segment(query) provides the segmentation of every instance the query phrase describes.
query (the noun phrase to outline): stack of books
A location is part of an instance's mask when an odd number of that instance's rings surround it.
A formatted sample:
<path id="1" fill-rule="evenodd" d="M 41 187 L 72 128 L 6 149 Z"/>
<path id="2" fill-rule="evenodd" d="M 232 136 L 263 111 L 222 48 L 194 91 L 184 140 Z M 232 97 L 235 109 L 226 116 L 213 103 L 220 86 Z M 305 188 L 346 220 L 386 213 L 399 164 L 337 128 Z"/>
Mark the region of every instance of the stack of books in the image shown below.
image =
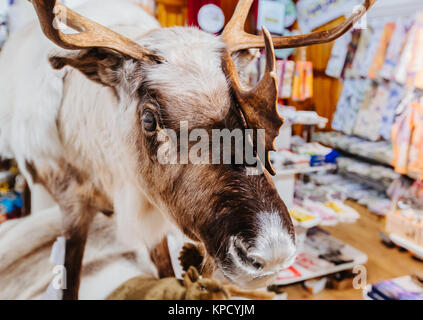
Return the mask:
<path id="1" fill-rule="evenodd" d="M 421 280 L 419 281 L 416 277 L 408 276 L 398 278 L 384 281 L 372 285 L 366 296 L 367 299 L 376 300 L 423 300 L 423 286 Z"/>

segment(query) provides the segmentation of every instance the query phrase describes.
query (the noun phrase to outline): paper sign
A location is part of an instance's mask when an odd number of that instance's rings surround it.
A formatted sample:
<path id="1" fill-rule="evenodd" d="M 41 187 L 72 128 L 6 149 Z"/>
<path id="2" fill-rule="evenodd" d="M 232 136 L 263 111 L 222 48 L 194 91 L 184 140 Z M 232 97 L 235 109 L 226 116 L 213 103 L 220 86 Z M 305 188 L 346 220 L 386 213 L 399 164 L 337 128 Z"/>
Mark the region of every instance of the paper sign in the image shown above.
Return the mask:
<path id="1" fill-rule="evenodd" d="M 260 31 L 264 25 L 271 33 L 275 33 L 282 34 L 284 30 L 285 25 L 284 21 L 285 15 L 285 4 L 280 2 L 271 1 L 265 0 L 260 0 L 259 4 L 258 15 L 258 22 L 257 27 Z"/>
<path id="2" fill-rule="evenodd" d="M 346 15 L 348 16 L 352 14 L 354 6 L 355 6 L 359 3 L 355 0 L 300 0 L 297 4 L 297 13 L 299 25 L 302 32 L 309 32 L 316 28 L 321 26 L 341 16 Z"/>

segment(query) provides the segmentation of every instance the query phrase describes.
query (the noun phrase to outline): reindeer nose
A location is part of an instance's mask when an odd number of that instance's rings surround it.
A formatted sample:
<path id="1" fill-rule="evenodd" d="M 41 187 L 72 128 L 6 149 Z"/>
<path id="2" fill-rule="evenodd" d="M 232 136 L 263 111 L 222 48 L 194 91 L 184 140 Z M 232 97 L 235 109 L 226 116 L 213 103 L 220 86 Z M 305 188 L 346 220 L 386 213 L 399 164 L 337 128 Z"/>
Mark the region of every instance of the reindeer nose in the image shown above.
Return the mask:
<path id="1" fill-rule="evenodd" d="M 253 254 L 250 254 L 248 249 L 241 239 L 238 237 L 232 237 L 231 240 L 231 244 L 234 252 L 234 256 L 238 258 L 242 263 L 253 267 L 258 270 L 263 269 L 265 262 L 262 258 Z"/>
<path id="2" fill-rule="evenodd" d="M 235 262 L 239 268 L 248 270 L 249 274 L 255 274 L 257 278 L 261 277 L 268 276 L 290 266 L 295 258 L 296 249 L 293 243 L 291 240 L 274 243 L 267 242 L 268 247 L 264 247 L 262 243 L 257 246 L 248 246 L 240 237 L 232 237 L 230 247 L 230 252 Z"/>
<path id="3" fill-rule="evenodd" d="M 284 226 L 280 218 L 278 213 L 263 213 L 258 216 L 258 222 L 256 236 L 252 239 L 246 240 L 239 236 L 231 236 L 229 243 L 229 248 L 228 252 L 232 259 L 233 267 L 232 277 L 231 277 L 248 285 L 256 280 L 269 278 L 276 275 L 280 271 L 290 266 L 295 261 L 296 253 L 296 249 L 294 237 L 290 233 L 288 228 Z"/>

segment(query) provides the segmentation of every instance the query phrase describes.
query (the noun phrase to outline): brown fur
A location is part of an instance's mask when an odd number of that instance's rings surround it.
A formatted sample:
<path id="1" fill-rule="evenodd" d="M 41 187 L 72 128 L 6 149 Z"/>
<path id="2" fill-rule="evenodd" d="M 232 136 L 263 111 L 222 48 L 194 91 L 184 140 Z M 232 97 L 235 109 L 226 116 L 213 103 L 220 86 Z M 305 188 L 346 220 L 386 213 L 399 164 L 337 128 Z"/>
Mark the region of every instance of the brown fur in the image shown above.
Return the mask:
<path id="1" fill-rule="evenodd" d="M 150 251 L 150 257 L 152 261 L 158 269 L 158 274 L 159 278 L 174 277 L 175 275 L 172 264 L 168 244 L 166 236 L 157 246 Z"/>
<path id="2" fill-rule="evenodd" d="M 214 271 L 215 271 L 216 267 L 210 258 L 207 258 L 207 253 L 203 246 L 190 243 L 185 243 L 178 258 L 183 270 L 186 271 L 193 265 L 200 273 L 203 277 L 207 278 L 211 278 Z"/>
<path id="3" fill-rule="evenodd" d="M 36 168 L 34 165 L 27 162 L 27 167 L 31 169 L 31 174 L 36 181 L 44 185 L 60 206 L 63 213 L 65 234 L 66 238 L 66 253 L 65 257 L 66 275 L 66 282 L 68 287 L 63 294 L 63 298 L 69 300 L 77 299 L 80 283 L 80 274 L 82 266 L 82 261 L 89 228 L 96 212 L 112 210 L 112 206 L 100 196 L 101 193 L 97 190 L 93 190 L 87 187 L 85 174 L 79 171 L 64 160 L 59 161 L 60 166 L 57 170 L 53 170 L 49 167 Z"/>

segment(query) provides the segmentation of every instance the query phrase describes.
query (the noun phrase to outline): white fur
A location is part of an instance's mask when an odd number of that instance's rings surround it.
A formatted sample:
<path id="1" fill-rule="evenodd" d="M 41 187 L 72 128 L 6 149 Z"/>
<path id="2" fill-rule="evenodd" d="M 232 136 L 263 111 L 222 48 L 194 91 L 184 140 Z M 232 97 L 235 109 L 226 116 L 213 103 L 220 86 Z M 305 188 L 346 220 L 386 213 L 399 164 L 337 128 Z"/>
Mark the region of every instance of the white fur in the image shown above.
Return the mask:
<path id="1" fill-rule="evenodd" d="M 64 157 L 70 161 L 74 157 L 77 164 L 85 170 L 94 174 L 97 185 L 105 186 L 107 195 L 117 203 L 117 211 L 120 207 L 127 212 L 134 212 L 135 217 L 140 215 L 140 193 L 130 196 L 124 191 L 133 188 L 140 190 L 139 181 L 126 181 L 136 170 L 134 162 L 116 169 L 116 164 L 121 162 L 124 152 L 121 138 L 129 135 L 131 128 L 130 124 L 134 119 L 135 101 L 121 101 L 120 106 L 111 91 L 85 78 L 82 74 L 68 67 L 61 70 L 53 70 L 47 59 L 53 53 L 65 52 L 47 39 L 42 33 L 38 21 L 31 24 L 14 33 L 4 47 L 0 57 L 0 157 L 16 159 L 21 170 L 32 186 L 31 176 L 25 171 L 25 161 L 31 161 L 41 166 L 55 167 L 57 158 Z M 148 31 L 159 27 L 158 22 L 129 0 L 92 0 L 76 10 L 82 14 L 127 36 L 138 38 Z M 59 118 L 64 130 L 59 133 L 57 125 Z M 99 128 L 100 135 L 93 136 L 93 127 Z M 166 226 L 159 215 L 158 225 Z M 132 221 L 125 216 L 123 221 Z M 157 232 L 157 238 L 164 232 Z M 126 154 L 134 152 L 127 150 Z M 128 200 L 129 204 L 122 204 Z M 122 110 L 120 114 L 118 108 Z"/>
<path id="2" fill-rule="evenodd" d="M 253 247 L 246 247 L 239 238 L 233 237 L 230 243 L 229 252 L 236 266 L 236 270 L 225 275 L 238 283 L 247 287 L 261 287 L 267 285 L 271 280 L 275 278 L 278 272 L 287 268 L 294 263 L 297 252 L 295 242 L 284 227 L 279 215 L 277 212 L 262 212 L 258 214 L 258 234 Z M 252 264 L 247 264 L 240 259 L 235 249 L 235 242 L 247 252 L 249 258 L 253 259 L 261 264 L 263 268 L 257 269 Z"/>
<path id="3" fill-rule="evenodd" d="M 196 28 L 188 28 L 176 27 L 163 32 L 154 34 L 141 40 L 141 43 L 146 45 L 153 44 L 154 48 L 165 58 L 168 63 L 158 65 L 147 70 L 147 78 L 153 89 L 165 90 L 167 96 L 171 97 L 175 101 L 175 105 L 182 104 L 184 100 L 194 104 L 197 100 L 204 108 L 208 105 L 217 107 L 204 110 L 199 109 L 198 112 L 208 112 L 203 116 L 212 119 L 223 119 L 228 110 L 227 106 L 230 104 L 227 81 L 221 69 L 221 56 L 219 52 L 224 49 L 224 44 L 219 38 L 201 31 Z M 197 120 L 189 118 L 190 122 Z"/>
<path id="4" fill-rule="evenodd" d="M 249 252 L 254 256 L 257 256 L 261 259 L 270 263 L 266 264 L 265 268 L 271 270 L 280 270 L 289 267 L 294 261 L 296 253 L 296 248 L 294 240 L 287 232 L 287 228 L 282 223 L 279 213 L 275 212 L 259 213 L 258 217 L 259 223 L 259 231 L 254 250 Z"/>
<path id="5" fill-rule="evenodd" d="M 57 237 L 61 235 L 61 214 L 59 208 L 55 207 L 18 220 L 13 220 L 0 225 L 0 299 L 38 299 L 43 297 L 44 292 L 54 276 L 53 270 L 54 266 L 49 260 L 52 245 Z M 150 260 L 145 246 L 139 246 L 138 251 L 132 251 L 115 240 L 116 228 L 114 220 L 98 214 L 93 223 L 88 238 L 83 262 L 82 277 L 80 292 L 80 299 L 103 299 L 122 283 L 132 277 L 141 274 L 156 276 L 156 272 Z M 129 259 L 128 254 L 134 255 L 135 259 Z"/>
<path id="6" fill-rule="evenodd" d="M 13 34 L 2 50 L 0 62 L 1 75 L 0 80 L 0 117 L 2 121 L 0 129 L 0 156 L 7 157 L 15 156 L 32 158 L 48 156 L 56 156 L 62 152 L 57 130 L 56 124 L 63 91 L 63 79 L 66 74 L 66 70 L 58 71 L 52 69 L 47 58 L 53 52 L 65 51 L 58 48 L 43 35 L 38 22 L 33 22 Z M 141 35 L 149 30 L 160 27 L 157 21 L 131 2 L 124 0 L 91 0 L 77 11 L 104 25 L 130 36 Z"/>
<path id="7" fill-rule="evenodd" d="M 149 239 L 148 246 L 160 240 L 168 226 L 161 213 L 152 210 L 143 218 L 145 200 L 139 180 L 133 173 L 137 171 L 135 156 L 128 160 L 128 155 L 134 155 L 135 146 L 129 138 L 134 119 L 136 101 L 125 99 L 118 101 L 111 90 L 89 80 L 76 70 L 67 67 L 62 70 L 54 70 L 47 60 L 52 53 L 65 53 L 63 49 L 58 48 L 43 35 L 38 22 L 34 22 L 12 34 L 0 55 L 0 157 L 16 159 L 23 174 L 32 186 L 31 176 L 25 171 L 25 161 L 30 161 L 42 167 L 56 168 L 59 158 L 65 158 L 76 166 L 93 175 L 93 183 L 101 188 L 116 203 L 117 224 L 122 234 L 127 235 L 132 231 L 133 237 L 129 237 L 132 245 L 143 248 L 145 239 Z M 0 272 L 6 271 L 1 283 L 2 291 L 9 298 L 35 298 L 51 278 L 51 274 L 45 272 L 52 242 L 62 231 L 57 209 L 55 214 L 51 215 L 53 227 L 45 219 L 28 218 L 40 227 L 31 231 L 28 223 L 17 224 L 13 232 L 2 238 L 0 250 Z M 138 38 L 148 31 L 159 27 L 158 22 L 128 0 L 92 0 L 76 11 L 129 37 Z M 14 261 L 37 249 L 32 243 L 41 243 L 47 247 L 20 262 L 15 272 L 6 268 Z M 15 280 L 20 277 L 18 271 L 38 279 L 34 289 L 30 286 L 25 289 Z M 108 253 L 102 249 L 115 247 L 105 239 L 100 254 Z M 41 263 L 46 267 L 39 265 L 30 272 L 29 264 Z M 91 284 L 82 284 L 81 297 L 88 297 L 84 293 L 84 287 Z M 132 275 L 134 271 L 123 271 L 124 277 Z M 88 249 L 84 263 L 89 259 L 91 253 Z M 115 277 L 116 281 L 126 280 L 121 277 Z M 61 127 L 60 133 L 57 125 L 60 121 Z M 23 237 L 27 242 L 23 243 L 19 236 Z M 19 232 L 23 227 L 28 232 Z M 8 226 L 2 226 L 2 230 L 6 230 Z M 91 228 L 90 235 L 95 233 Z"/>

